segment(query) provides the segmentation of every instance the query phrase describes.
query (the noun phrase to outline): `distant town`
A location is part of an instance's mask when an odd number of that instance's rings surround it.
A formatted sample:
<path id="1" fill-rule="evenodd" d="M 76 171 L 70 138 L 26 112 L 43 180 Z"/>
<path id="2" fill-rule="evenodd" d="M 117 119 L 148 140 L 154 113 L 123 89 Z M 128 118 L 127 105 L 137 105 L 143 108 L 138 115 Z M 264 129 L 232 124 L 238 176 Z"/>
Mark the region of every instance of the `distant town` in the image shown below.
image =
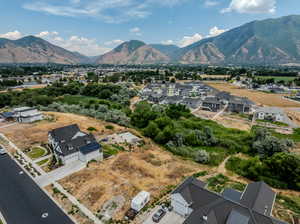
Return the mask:
<path id="1" fill-rule="evenodd" d="M 7 223 L 19 223 L 21 219 L 12 212 L 12 207 L 33 223 L 39 223 L 40 218 L 48 223 L 75 223 L 82 224 L 93 223 L 182 224 L 217 223 L 235 224 L 240 223 L 278 224 L 299 222 L 300 134 L 300 70 L 296 67 L 260 67 L 172 65 L 103 65 L 99 66 L 81 65 L 35 65 L 21 64 L 16 66 L 3 64 L 0 69 L 0 175 L 5 177 L 0 185 L 0 199 L 4 198 L 5 202 L 0 204 L 0 211 Z M 45 198 L 38 203 L 30 205 L 41 217 L 29 216 L 27 197 Z M 4 195 L 8 185 L 12 190 Z M 16 206 L 11 200 L 21 200 Z"/>

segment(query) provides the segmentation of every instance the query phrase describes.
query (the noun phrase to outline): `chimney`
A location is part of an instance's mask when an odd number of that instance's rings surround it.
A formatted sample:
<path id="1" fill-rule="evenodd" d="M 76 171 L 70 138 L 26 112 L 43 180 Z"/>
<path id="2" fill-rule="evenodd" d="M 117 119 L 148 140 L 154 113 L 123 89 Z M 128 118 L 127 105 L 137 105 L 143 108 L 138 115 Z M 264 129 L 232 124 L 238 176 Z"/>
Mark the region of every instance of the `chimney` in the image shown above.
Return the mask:
<path id="1" fill-rule="evenodd" d="M 203 220 L 207 221 L 208 219 L 208 218 L 205 214 L 203 217 Z"/>

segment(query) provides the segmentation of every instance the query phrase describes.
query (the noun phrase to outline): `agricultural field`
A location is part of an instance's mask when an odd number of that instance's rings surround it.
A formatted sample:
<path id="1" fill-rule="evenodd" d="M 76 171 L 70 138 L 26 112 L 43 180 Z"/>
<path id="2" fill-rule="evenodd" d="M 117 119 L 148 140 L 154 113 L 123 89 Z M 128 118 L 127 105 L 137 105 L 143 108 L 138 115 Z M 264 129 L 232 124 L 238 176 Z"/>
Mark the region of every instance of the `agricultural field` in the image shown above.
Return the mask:
<path id="1" fill-rule="evenodd" d="M 247 97 L 248 98 L 254 102 L 259 105 L 271 106 L 287 108 L 288 107 L 300 107 L 300 103 L 299 103 L 282 98 L 287 95 L 285 94 L 278 94 L 266 93 L 258 91 L 243 89 L 239 87 L 232 85 L 228 83 L 213 83 L 211 82 L 207 84 L 221 91 L 226 91 L 231 93 L 231 94 L 243 97 Z"/>

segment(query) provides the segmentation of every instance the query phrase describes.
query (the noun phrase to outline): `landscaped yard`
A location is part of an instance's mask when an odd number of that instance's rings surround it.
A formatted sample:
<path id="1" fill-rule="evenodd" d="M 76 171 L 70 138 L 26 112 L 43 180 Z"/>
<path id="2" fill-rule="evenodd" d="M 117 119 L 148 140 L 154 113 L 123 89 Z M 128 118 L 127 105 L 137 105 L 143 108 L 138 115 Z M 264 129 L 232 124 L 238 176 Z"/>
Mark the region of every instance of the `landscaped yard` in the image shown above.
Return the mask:
<path id="1" fill-rule="evenodd" d="M 33 147 L 27 154 L 30 158 L 34 160 L 35 159 L 37 159 L 47 154 L 47 150 L 43 148 L 39 147 Z"/>
<path id="2" fill-rule="evenodd" d="M 42 160 L 38 162 L 37 161 L 37 165 L 41 166 L 49 162 L 49 159 L 46 159 Z"/>

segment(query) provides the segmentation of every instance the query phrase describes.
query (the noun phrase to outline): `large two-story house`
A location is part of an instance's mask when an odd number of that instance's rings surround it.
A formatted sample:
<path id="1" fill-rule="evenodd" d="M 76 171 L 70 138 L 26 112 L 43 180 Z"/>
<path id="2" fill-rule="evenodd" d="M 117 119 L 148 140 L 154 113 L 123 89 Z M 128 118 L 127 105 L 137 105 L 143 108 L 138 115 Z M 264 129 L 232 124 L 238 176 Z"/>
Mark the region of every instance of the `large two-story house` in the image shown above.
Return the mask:
<path id="1" fill-rule="evenodd" d="M 52 146 L 55 157 L 59 160 L 64 164 L 68 164 L 73 162 L 79 160 L 86 163 L 92 160 L 98 160 L 98 161 L 103 159 L 103 154 L 101 146 L 96 140 L 93 135 L 82 132 L 76 124 L 71 125 L 55 129 L 49 132 L 48 135 L 49 144 Z"/>
<path id="2" fill-rule="evenodd" d="M 171 204 L 173 207 L 175 212 L 185 218 L 184 224 L 286 224 L 285 222 L 275 219 L 272 215 L 272 210 L 275 202 L 276 194 L 268 185 L 263 182 L 255 182 L 247 185 L 244 191 L 240 192 L 230 188 L 226 189 L 220 194 L 210 191 L 206 189 L 206 183 L 192 177 L 187 179 L 172 192 L 171 197 Z"/>
<path id="3" fill-rule="evenodd" d="M 36 108 L 26 107 L 22 107 L 18 108 L 15 108 L 13 111 L 14 116 L 17 122 L 24 123 L 31 123 L 36 121 L 43 120 L 43 116 Z"/>

